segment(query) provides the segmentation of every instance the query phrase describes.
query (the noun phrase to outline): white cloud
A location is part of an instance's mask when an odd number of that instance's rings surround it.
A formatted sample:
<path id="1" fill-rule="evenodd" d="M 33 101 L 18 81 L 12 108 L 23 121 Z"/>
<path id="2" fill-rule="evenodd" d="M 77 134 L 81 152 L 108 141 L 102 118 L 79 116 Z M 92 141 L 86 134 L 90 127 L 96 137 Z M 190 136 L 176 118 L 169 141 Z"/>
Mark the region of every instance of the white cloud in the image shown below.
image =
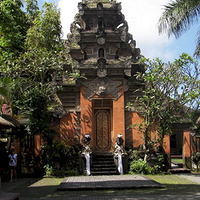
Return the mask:
<path id="1" fill-rule="evenodd" d="M 170 0 L 128 0 L 121 0 L 122 9 L 122 13 L 125 15 L 125 19 L 128 23 L 129 29 L 129 33 L 133 35 L 133 37 L 136 41 L 137 47 L 140 48 L 143 55 L 152 59 L 156 57 L 159 57 L 163 59 L 168 60 L 174 59 L 174 53 L 167 51 L 167 47 L 172 43 L 173 39 L 168 40 L 167 36 L 163 35 L 159 36 L 157 26 L 158 21 L 160 16 L 161 16 L 162 12 L 163 5 L 166 5 Z M 65 39 L 70 31 L 70 24 L 74 21 L 74 17 L 77 12 L 78 14 L 78 7 L 77 9 L 78 2 L 81 2 L 81 0 L 59 0 L 58 6 L 61 10 L 61 20 Z"/>
<path id="2" fill-rule="evenodd" d="M 59 0 L 58 5 L 59 9 L 60 7 L 61 15 L 61 21 L 63 29 L 63 37 L 66 38 L 67 38 L 67 34 L 70 33 L 70 26 L 73 21 L 74 21 L 74 17 L 78 12 L 78 7 L 77 9 L 78 3 L 82 0 Z"/>
<path id="3" fill-rule="evenodd" d="M 170 1 L 168 0 L 150 0 L 152 1 L 146 0 L 134 0 L 136 1 L 128 0 L 122 0 L 122 11 L 125 16 L 125 18 L 129 25 L 129 31 L 133 36 L 133 37 L 136 41 L 137 47 L 139 47 L 140 48 L 143 55 L 151 58 L 160 57 L 164 59 L 171 59 L 172 55 L 168 52 L 166 52 L 166 49 L 168 45 L 172 42 L 172 39 L 168 40 L 167 35 L 159 35 L 158 32 L 157 24 L 160 17 L 163 11 L 163 5 L 168 4 L 166 3 Z"/>

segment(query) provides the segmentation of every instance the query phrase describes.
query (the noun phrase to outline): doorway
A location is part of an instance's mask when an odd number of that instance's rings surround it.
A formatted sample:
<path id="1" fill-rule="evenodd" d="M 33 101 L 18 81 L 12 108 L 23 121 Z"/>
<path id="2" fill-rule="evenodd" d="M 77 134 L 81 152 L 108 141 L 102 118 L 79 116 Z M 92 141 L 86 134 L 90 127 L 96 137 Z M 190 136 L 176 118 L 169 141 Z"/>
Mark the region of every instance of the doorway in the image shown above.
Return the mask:
<path id="1" fill-rule="evenodd" d="M 93 129 L 94 147 L 94 151 L 101 152 L 109 152 L 111 149 L 111 131 L 112 125 L 111 121 L 112 115 L 112 106 L 113 104 L 111 99 L 96 99 L 94 100 L 93 101 L 93 120 L 94 124 Z"/>

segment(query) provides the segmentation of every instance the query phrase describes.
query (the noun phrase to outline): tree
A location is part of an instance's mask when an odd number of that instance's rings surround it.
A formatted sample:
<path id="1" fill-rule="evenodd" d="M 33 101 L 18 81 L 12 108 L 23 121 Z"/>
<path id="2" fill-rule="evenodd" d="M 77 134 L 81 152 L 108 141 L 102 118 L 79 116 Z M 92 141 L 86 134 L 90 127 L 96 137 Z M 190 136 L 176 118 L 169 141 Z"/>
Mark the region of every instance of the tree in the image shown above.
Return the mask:
<path id="1" fill-rule="evenodd" d="M 39 10 L 38 4 L 37 0 L 26 0 L 26 15 L 28 19 L 29 25 L 29 26 L 33 25 L 33 23 L 36 18 L 37 16 L 38 18 Z"/>
<path id="2" fill-rule="evenodd" d="M 167 32 L 169 37 L 173 35 L 177 38 L 181 36 L 182 33 L 186 32 L 195 21 L 198 22 L 199 17 L 200 13 L 200 1 L 196 0 L 175 0 L 173 1 L 167 5 L 165 5 L 165 8 L 163 13 L 159 20 L 158 26 L 159 32 L 160 33 Z M 200 32 L 198 32 L 197 35 L 197 42 L 195 51 L 194 55 L 198 57 L 200 57 Z"/>
<path id="3" fill-rule="evenodd" d="M 62 28 L 60 18 L 60 12 L 54 4 L 45 3 L 43 6 L 44 10 L 42 10 L 38 13 L 33 22 L 33 26 L 31 26 L 27 33 L 26 42 L 27 47 L 28 49 L 37 48 L 45 48 L 49 51 L 54 51 L 58 50 L 58 48 L 61 42 L 62 30 Z"/>
<path id="4" fill-rule="evenodd" d="M 143 135 L 146 148 L 152 143 L 157 143 L 162 145 L 164 136 L 171 133 L 171 125 L 175 122 L 191 122 L 192 111 L 199 109 L 199 105 L 200 99 L 199 95 L 200 91 L 200 73 L 198 63 L 192 57 L 187 54 L 182 54 L 179 59 L 177 59 L 172 63 L 164 63 L 158 59 L 152 61 L 148 59 L 141 60 L 146 67 L 145 73 L 138 73 L 136 78 L 145 85 L 139 89 L 141 96 L 137 98 L 135 104 L 128 104 L 129 108 L 143 116 L 143 123 L 135 124 L 128 128 L 137 128 Z M 151 132 L 156 133 L 157 137 L 151 139 Z"/>
<path id="5" fill-rule="evenodd" d="M 8 103 L 18 109 L 11 109 L 17 112 L 13 114 L 18 114 L 19 111 L 28 117 L 28 121 L 27 130 L 32 134 L 42 134 L 46 136 L 51 135 L 50 130 L 50 117 L 48 113 L 48 108 L 54 100 L 53 95 L 57 92 L 58 87 L 54 85 L 54 81 L 53 79 L 55 75 L 65 73 L 63 70 L 63 65 L 66 61 L 64 51 L 66 49 L 64 41 L 61 38 L 62 34 L 61 30 L 60 13 L 56 6 L 52 4 L 45 3 L 42 10 L 38 9 L 36 0 L 27 0 L 27 11 L 23 12 L 20 7 L 16 5 L 17 9 L 20 14 L 17 18 L 23 14 L 26 20 L 27 28 L 26 33 L 23 37 L 23 43 L 21 43 L 21 50 L 17 52 L 17 56 L 9 56 L 1 62 L 0 70 L 2 87 L 7 88 L 9 92 L 9 99 Z M 8 38 L 4 40 L 11 46 L 12 45 L 11 41 Z M 9 6 L 5 8 L 5 14 L 11 9 Z M 9 48 L 5 52 L 7 53 L 13 49 Z M 11 13 L 11 19 L 16 13 Z M 9 80 L 6 85 L 4 79 Z M 13 23 L 14 29 L 15 29 L 17 25 Z M 19 41 L 22 37 L 18 37 Z M 11 5 L 12 0 L 9 0 Z M 17 96 L 15 97 L 16 92 Z"/>
<path id="6" fill-rule="evenodd" d="M 10 57 L 13 57 L 18 56 L 19 52 L 23 50 L 25 38 L 26 36 L 27 26 L 27 22 L 25 13 L 21 10 L 22 4 L 23 3 L 19 0 L 4 0 L 0 2 L 0 22 L 1 20 L 0 27 L 0 64 L 5 60 L 10 59 Z"/>

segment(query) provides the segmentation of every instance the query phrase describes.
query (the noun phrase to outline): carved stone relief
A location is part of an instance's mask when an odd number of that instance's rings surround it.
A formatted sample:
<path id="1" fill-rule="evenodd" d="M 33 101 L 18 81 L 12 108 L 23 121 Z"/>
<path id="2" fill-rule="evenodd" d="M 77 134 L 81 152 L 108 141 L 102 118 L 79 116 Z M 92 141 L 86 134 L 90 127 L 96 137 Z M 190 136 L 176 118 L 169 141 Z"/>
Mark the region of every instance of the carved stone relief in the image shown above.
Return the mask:
<path id="1" fill-rule="evenodd" d="M 62 105 L 59 105 L 55 107 L 54 110 L 53 116 L 57 118 L 61 118 L 65 116 L 65 114 L 66 116 L 68 112 L 66 111 Z"/>
<path id="2" fill-rule="evenodd" d="M 97 76 L 100 77 L 106 77 L 107 75 L 107 70 L 105 69 L 97 69 Z"/>
<path id="3" fill-rule="evenodd" d="M 97 39 L 97 43 L 101 45 L 105 44 L 105 38 L 104 37 L 100 37 L 98 38 Z"/>
<path id="4" fill-rule="evenodd" d="M 85 82 L 84 81 L 83 86 L 85 86 L 86 93 L 87 92 L 88 93 L 83 95 L 88 98 L 90 100 L 95 95 L 97 95 L 101 97 L 105 97 L 105 96 L 110 94 L 111 95 L 114 97 L 114 100 L 117 100 L 121 95 L 122 94 L 118 92 L 122 89 L 121 88 L 122 82 L 120 81 L 113 81 L 111 80 L 107 77 L 102 77 L 104 78 L 99 77 L 94 80 L 90 82 Z"/>

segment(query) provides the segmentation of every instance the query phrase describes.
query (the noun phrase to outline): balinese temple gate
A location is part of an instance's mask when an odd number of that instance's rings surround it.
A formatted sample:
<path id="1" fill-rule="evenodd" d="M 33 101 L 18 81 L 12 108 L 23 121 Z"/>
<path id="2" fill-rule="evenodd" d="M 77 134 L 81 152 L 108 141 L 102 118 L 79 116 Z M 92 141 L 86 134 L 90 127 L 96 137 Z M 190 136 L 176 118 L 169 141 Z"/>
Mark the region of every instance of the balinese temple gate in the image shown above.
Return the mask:
<path id="1" fill-rule="evenodd" d="M 58 94 L 63 109 L 60 115 L 60 130 L 62 139 L 69 139 L 75 143 L 81 143 L 85 135 L 90 135 L 92 142 L 91 144 L 93 152 L 113 152 L 116 138 L 120 133 L 124 140 L 124 145 L 128 147 L 141 144 L 142 139 L 138 135 L 134 133 L 134 130 L 126 131 L 126 126 L 141 120 L 138 114 L 130 112 L 126 109 L 126 104 L 135 100 L 136 96 L 133 92 L 140 86 L 133 76 L 136 72 L 144 70 L 142 66 L 137 63 L 140 57 L 140 49 L 136 48 L 136 42 L 128 32 L 128 25 L 123 14 L 121 12 L 121 4 L 114 1 L 97 1 L 91 0 L 83 1 L 78 4 L 79 13 L 75 15 L 75 20 L 71 25 L 71 32 L 68 36 L 70 47 L 70 54 L 73 60 L 73 70 L 78 72 L 82 75 L 85 74 L 86 79 L 82 79 L 73 84 L 69 83 L 65 84 L 63 80 L 64 91 Z M 69 65 L 64 67 L 68 69 Z"/>
<path id="2" fill-rule="evenodd" d="M 58 97 L 60 104 L 56 111 L 55 115 L 58 119 L 60 135 L 60 140 L 69 140 L 75 145 L 82 145 L 85 135 L 91 136 L 91 147 L 93 154 L 106 155 L 114 151 L 116 138 L 120 135 L 123 139 L 123 145 L 125 149 L 135 148 L 144 143 L 142 136 L 136 129 L 127 129 L 128 125 L 136 124 L 142 121 L 142 117 L 136 112 L 126 109 L 127 102 L 134 103 L 136 98 L 140 95 L 136 90 L 143 85 L 136 80 L 134 75 L 138 72 L 144 72 L 144 66 L 137 63 L 141 57 L 140 49 L 136 47 L 136 42 L 128 31 L 128 25 L 123 14 L 121 12 L 121 4 L 113 0 L 83 0 L 78 5 L 78 14 L 76 14 L 70 29 L 71 33 L 68 36 L 69 53 L 72 59 L 72 65 L 65 65 L 63 69 L 74 73 L 78 72 L 80 75 L 86 77 L 71 83 L 66 77 L 58 78 L 57 83 L 63 85 L 63 90 L 58 93 Z M 164 140 L 166 153 L 170 156 L 170 138 L 168 135 Z"/>

